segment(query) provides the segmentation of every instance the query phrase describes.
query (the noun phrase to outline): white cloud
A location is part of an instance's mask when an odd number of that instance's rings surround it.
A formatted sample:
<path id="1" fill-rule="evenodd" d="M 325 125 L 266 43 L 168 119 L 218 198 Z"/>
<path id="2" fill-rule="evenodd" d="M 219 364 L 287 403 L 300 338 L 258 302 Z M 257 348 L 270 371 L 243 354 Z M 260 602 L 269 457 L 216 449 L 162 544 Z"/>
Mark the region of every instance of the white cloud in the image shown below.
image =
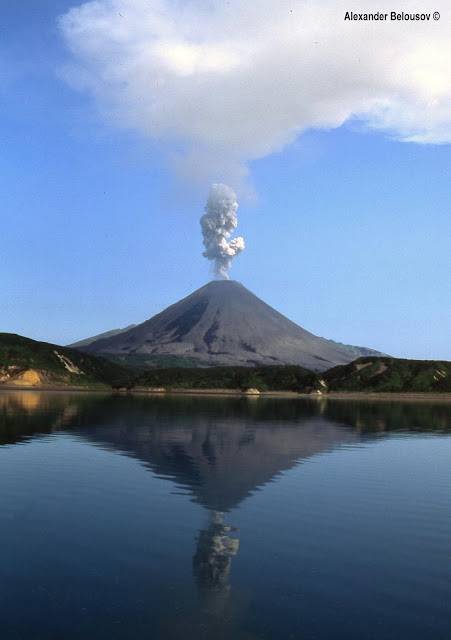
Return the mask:
<path id="1" fill-rule="evenodd" d="M 103 117 L 116 126 L 130 128 L 185 151 L 173 161 L 180 171 L 189 177 L 237 180 L 246 173 L 246 162 L 282 149 L 308 128 L 335 128 L 353 117 L 400 140 L 438 144 L 451 141 L 450 20 L 451 11 L 444 0 L 423 0 L 422 6 L 398 0 L 395 11 L 431 13 L 430 21 L 390 21 L 391 8 L 373 0 L 365 2 L 364 12 L 388 12 L 388 20 L 376 22 L 344 21 L 344 14 L 353 8 L 341 0 L 277 0 L 236 0 L 202 3 L 186 0 L 98 0 L 70 10 L 59 23 L 74 60 L 64 74 L 75 87 L 93 92 Z M 436 10 L 442 15 L 438 22 L 431 17 Z"/>

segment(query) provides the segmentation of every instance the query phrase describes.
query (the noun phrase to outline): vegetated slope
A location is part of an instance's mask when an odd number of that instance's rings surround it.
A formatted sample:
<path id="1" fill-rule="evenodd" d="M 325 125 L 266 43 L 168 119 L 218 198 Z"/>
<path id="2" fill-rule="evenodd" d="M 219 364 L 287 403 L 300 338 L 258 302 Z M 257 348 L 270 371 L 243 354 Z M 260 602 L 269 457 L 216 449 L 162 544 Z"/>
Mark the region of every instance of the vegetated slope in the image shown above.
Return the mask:
<path id="1" fill-rule="evenodd" d="M 82 348 L 90 353 L 128 355 L 168 356 L 193 359 L 210 366 L 251 366 L 292 364 L 318 371 L 323 371 L 335 365 L 349 362 L 353 356 L 347 352 L 308 332 L 269 306 L 237 281 L 209 281 L 209 283 L 140 325 L 113 337 L 96 341 Z"/>
<path id="2" fill-rule="evenodd" d="M 362 357 L 347 365 L 335 367 L 325 372 L 322 376 L 327 385 L 329 391 L 395 392 L 451 392 L 451 362 L 442 361 L 409 360 L 384 357 Z"/>
<path id="3" fill-rule="evenodd" d="M 246 390 L 253 388 L 263 391 L 292 391 L 303 393 L 336 391 L 351 392 L 451 392 L 451 363 L 444 361 L 429 361 L 397 359 L 386 357 L 362 357 L 351 363 L 333 368 L 321 374 L 296 365 L 279 365 L 244 367 L 175 368 L 144 370 L 118 365 L 108 360 L 73 349 L 43 342 L 36 341 L 14 334 L 0 333 L 0 386 L 15 387 L 37 387 L 72 386 L 88 388 L 130 388 L 199 389 L 217 389 Z"/>
<path id="4" fill-rule="evenodd" d="M 132 371 L 103 358 L 86 354 L 78 350 L 38 341 L 14 334 L 0 333 L 0 385 L 20 387 L 35 386 L 71 386 L 109 388 L 126 385 L 133 375 Z"/>
<path id="5" fill-rule="evenodd" d="M 154 369 L 141 374 L 135 381 L 136 386 L 151 388 L 178 389 L 217 389 L 240 390 L 256 389 L 260 391 L 293 391 L 301 393 L 307 393 L 325 390 L 325 385 L 318 374 L 299 366 L 293 365 L 274 365 L 259 367 L 237 367 L 185 368 Z"/>
<path id="6" fill-rule="evenodd" d="M 421 393 L 434 392 L 438 393 L 451 392 L 451 363 L 442 361 L 419 361 L 388 358 L 362 357 L 349 364 L 336 367 L 319 374 L 299 366 L 289 365 L 254 367 L 222 367 L 183 369 L 179 368 L 157 369 L 144 372 L 135 379 L 135 385 L 148 388 L 181 389 L 226 389 L 245 390 L 252 388 L 262 391 L 292 391 L 300 393 L 356 392 Z"/>

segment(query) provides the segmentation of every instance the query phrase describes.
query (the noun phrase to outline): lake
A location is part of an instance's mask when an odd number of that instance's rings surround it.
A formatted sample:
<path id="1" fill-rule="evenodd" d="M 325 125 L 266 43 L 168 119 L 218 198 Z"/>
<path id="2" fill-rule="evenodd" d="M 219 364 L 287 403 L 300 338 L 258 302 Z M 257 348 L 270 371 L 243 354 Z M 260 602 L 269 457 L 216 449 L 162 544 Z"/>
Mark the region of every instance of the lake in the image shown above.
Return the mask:
<path id="1" fill-rule="evenodd" d="M 451 637 L 451 404 L 429 402 L 180 396 L 0 391 L 0 576 L 1 640 L 140 639 L 286 640 L 291 639 L 435 639 Z"/>

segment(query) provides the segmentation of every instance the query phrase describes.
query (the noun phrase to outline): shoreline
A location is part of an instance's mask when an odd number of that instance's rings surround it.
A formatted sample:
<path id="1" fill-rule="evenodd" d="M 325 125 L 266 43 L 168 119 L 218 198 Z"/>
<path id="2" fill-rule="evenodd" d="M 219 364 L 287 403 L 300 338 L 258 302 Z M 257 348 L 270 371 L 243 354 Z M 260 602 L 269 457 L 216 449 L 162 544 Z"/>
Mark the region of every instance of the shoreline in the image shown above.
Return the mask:
<path id="1" fill-rule="evenodd" d="M 434 401 L 451 402 L 451 393 L 405 392 L 341 392 L 319 393 L 300 393 L 292 391 L 267 391 L 255 393 L 229 389 L 157 389 L 147 388 L 125 389 L 104 389 L 88 387 L 48 385 L 44 386 L 29 386 L 7 385 L 1 384 L 0 392 L 24 392 L 28 391 L 35 392 L 84 393 L 142 394 L 153 395 L 177 395 L 220 396 L 256 398 L 279 398 L 294 399 L 298 398 L 314 400 L 377 400 Z"/>

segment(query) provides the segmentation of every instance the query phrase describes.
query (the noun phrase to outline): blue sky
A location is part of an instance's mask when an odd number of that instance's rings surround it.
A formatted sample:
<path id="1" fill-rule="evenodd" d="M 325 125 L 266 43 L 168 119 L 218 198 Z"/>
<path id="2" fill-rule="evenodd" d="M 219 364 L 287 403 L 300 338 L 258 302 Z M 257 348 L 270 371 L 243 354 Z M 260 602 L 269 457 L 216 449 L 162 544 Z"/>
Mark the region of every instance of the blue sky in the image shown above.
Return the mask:
<path id="1" fill-rule="evenodd" d="M 199 223 L 211 181 L 225 181 L 238 193 L 238 235 L 245 237 L 246 249 L 234 262 L 229 274 L 285 315 L 316 335 L 375 348 L 399 357 L 451 359 L 449 275 L 449 111 L 424 112 L 422 104 L 449 104 L 449 96 L 440 84 L 443 49 L 441 44 L 451 13 L 444 5 L 439 25 L 386 25 L 387 35 L 373 33 L 403 60 L 402 72 L 387 79 L 387 58 L 375 59 L 363 32 L 352 31 L 340 66 L 335 62 L 343 28 L 335 3 L 329 25 L 303 19 L 305 37 L 325 33 L 322 53 L 311 52 L 308 68 L 296 63 L 296 49 L 285 54 L 293 60 L 295 79 L 279 85 L 279 61 L 268 67 L 271 52 L 258 49 L 265 27 L 265 1 L 259 24 L 235 28 L 243 7 L 238 3 L 224 19 L 212 3 L 199 19 L 188 2 L 172 2 L 185 18 L 182 33 L 173 26 L 140 34 L 132 11 L 144 0 L 100 1 L 105 10 L 102 24 L 120 9 L 129 22 L 112 46 L 108 39 L 116 23 L 92 27 L 93 42 L 86 34 L 97 19 L 89 6 L 66 23 L 57 20 L 76 4 L 60 0 L 27 0 L 20 4 L 4 1 L 0 31 L 0 117 L 2 204 L 0 330 L 60 344 L 145 320 L 211 279 L 211 266 L 204 257 Z M 222 108 L 210 98 L 215 87 L 225 92 L 241 85 L 249 60 L 253 63 L 251 88 L 229 95 L 223 115 L 204 116 Z M 129 52 L 155 44 L 152 61 L 141 69 Z M 202 39 L 216 23 L 236 34 L 221 41 Z M 276 28 L 297 46 L 302 34 L 292 34 L 284 16 Z M 429 37 L 428 53 L 416 48 L 414 35 L 422 43 Z M 200 128 L 194 110 L 198 101 L 204 109 Z M 365 62 L 364 80 L 353 66 Z M 303 2 L 291 3 L 302 15 Z M 350 75 L 353 87 L 344 91 Z M 402 49 L 408 35 L 409 51 Z M 255 43 L 244 50 L 240 43 Z"/>

